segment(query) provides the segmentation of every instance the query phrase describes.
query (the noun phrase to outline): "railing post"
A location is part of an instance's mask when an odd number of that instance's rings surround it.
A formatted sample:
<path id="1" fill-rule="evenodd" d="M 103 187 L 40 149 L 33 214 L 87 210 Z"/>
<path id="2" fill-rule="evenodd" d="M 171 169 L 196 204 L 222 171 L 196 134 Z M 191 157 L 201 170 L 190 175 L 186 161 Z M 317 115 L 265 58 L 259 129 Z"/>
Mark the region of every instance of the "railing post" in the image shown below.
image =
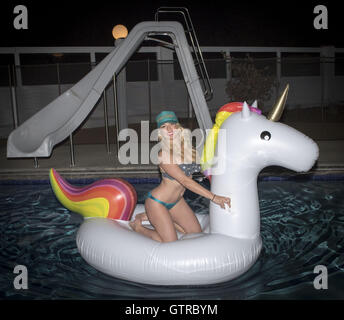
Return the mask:
<path id="1" fill-rule="evenodd" d="M 150 123 L 152 121 L 151 116 L 152 112 L 151 103 L 151 89 L 150 72 L 150 61 L 148 57 L 147 62 L 147 67 L 148 83 L 148 97 L 149 113 L 149 119 Z"/>
<path id="2" fill-rule="evenodd" d="M 57 78 L 58 84 L 57 82 L 58 86 L 58 93 L 59 97 L 61 95 L 61 91 L 60 78 L 60 74 L 59 63 L 56 63 L 57 73 Z"/>
<path id="3" fill-rule="evenodd" d="M 34 158 L 34 166 L 36 169 L 39 168 L 38 160 L 35 156 Z"/>
<path id="4" fill-rule="evenodd" d="M 69 136 L 70 144 L 70 159 L 71 163 L 70 166 L 73 167 L 75 166 L 74 148 L 73 139 L 73 134 L 72 132 Z M 56 64 L 57 69 L 57 73 L 58 89 L 58 94 L 60 97 L 61 93 L 61 89 L 60 74 L 59 63 Z"/>
<path id="5" fill-rule="evenodd" d="M 106 143 L 107 153 L 109 154 L 111 153 L 109 143 L 109 136 L 108 119 L 107 101 L 106 96 L 106 89 L 104 89 L 103 94 L 104 113 L 105 129 L 105 133 Z"/>
<path id="6" fill-rule="evenodd" d="M 321 55 L 320 56 L 322 60 L 321 66 L 322 64 L 322 101 L 323 99 L 322 108 L 322 120 L 326 120 L 326 110 L 333 102 L 333 89 L 335 82 L 335 46 L 323 46 L 320 51 Z"/>
<path id="7" fill-rule="evenodd" d="M 277 51 L 276 52 L 276 72 L 278 83 L 280 83 L 281 79 L 281 51 L 279 50 Z"/>
<path id="8" fill-rule="evenodd" d="M 281 51 L 279 50 L 277 50 L 276 53 L 276 68 L 277 84 L 275 92 L 275 100 L 276 102 L 279 96 L 279 91 L 281 83 L 282 69 Z"/>
<path id="9" fill-rule="evenodd" d="M 113 82 L 114 100 L 114 112 L 115 118 L 116 136 L 116 146 L 117 156 L 118 158 L 119 150 L 119 138 L 118 140 L 119 134 L 119 128 L 118 111 L 118 101 L 117 96 L 116 79 L 116 74 L 114 74 L 113 78 Z"/>
<path id="10" fill-rule="evenodd" d="M 70 149 L 71 163 L 71 167 L 74 167 L 75 165 L 74 150 L 73 139 L 72 132 L 69 137 L 70 137 Z"/>
<path id="11" fill-rule="evenodd" d="M 228 71 L 229 69 L 228 76 L 228 81 L 232 81 L 233 75 L 232 65 L 232 61 L 231 52 L 228 52 Z"/>
<path id="12" fill-rule="evenodd" d="M 320 65 L 320 69 L 321 85 L 320 103 L 321 113 L 321 119 L 323 122 L 325 118 L 324 109 L 324 96 L 325 98 L 324 91 L 325 82 L 324 75 L 324 60 L 323 62 L 324 57 L 320 56 L 320 62 L 319 60 Z"/>
<path id="13" fill-rule="evenodd" d="M 117 105 L 118 129 L 119 131 L 123 129 L 128 127 L 128 121 L 127 98 L 127 87 L 126 72 L 126 68 L 124 65 L 120 71 L 119 69 L 116 75 L 116 81 L 117 101 Z M 121 39 L 116 39 L 115 43 L 115 47 L 116 47 L 120 46 L 122 42 L 123 44 L 124 39 L 119 38 Z"/>
<path id="14" fill-rule="evenodd" d="M 9 76 L 9 83 L 11 94 L 12 110 L 14 125 L 15 130 L 18 126 L 18 113 L 17 104 L 16 93 L 16 89 L 15 76 L 14 78 L 15 72 L 15 65 L 12 65 L 12 69 L 9 64 L 8 68 Z M 12 71 L 13 77 L 11 74 Z"/>

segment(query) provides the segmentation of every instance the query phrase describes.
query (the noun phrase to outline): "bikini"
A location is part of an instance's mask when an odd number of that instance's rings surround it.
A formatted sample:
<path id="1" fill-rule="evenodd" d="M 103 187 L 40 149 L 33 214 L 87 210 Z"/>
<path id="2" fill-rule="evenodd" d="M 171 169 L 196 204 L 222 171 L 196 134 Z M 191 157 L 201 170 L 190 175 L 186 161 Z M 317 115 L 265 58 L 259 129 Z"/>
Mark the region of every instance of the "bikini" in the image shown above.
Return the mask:
<path id="1" fill-rule="evenodd" d="M 189 176 L 196 172 L 200 172 L 201 171 L 201 167 L 200 165 L 195 163 L 190 163 L 192 164 L 180 164 L 178 165 L 181 170 L 188 176 Z M 178 202 L 179 200 L 175 202 L 171 203 L 167 203 L 158 199 L 153 196 L 152 195 L 150 191 L 146 194 L 145 199 L 149 198 L 163 205 L 169 210 L 175 206 Z M 162 176 L 171 180 L 175 180 L 174 178 L 165 172 L 162 172 Z"/>
<path id="2" fill-rule="evenodd" d="M 176 202 L 171 203 L 167 203 L 156 198 L 152 195 L 150 191 L 146 194 L 145 199 L 149 198 L 161 204 L 166 207 L 166 209 L 170 210 L 171 209 L 176 205 L 179 200 Z"/>

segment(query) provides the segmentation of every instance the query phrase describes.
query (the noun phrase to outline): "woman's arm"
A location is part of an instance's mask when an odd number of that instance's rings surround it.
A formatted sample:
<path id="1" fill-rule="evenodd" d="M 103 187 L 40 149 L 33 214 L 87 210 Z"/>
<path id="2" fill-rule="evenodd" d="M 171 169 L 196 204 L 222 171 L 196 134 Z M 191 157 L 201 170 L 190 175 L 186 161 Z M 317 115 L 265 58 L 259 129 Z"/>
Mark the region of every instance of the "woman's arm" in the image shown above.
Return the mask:
<path id="1" fill-rule="evenodd" d="M 216 195 L 207 189 L 203 187 L 198 183 L 191 178 L 193 177 L 186 176 L 183 170 L 181 170 L 177 164 L 167 164 L 166 162 L 160 161 L 160 166 L 166 173 L 172 177 L 182 185 L 186 188 L 193 192 L 198 194 L 212 201 L 220 206 L 225 209 L 225 203 L 230 207 L 230 198 Z M 161 153 L 159 153 L 159 157 L 161 160 Z"/>

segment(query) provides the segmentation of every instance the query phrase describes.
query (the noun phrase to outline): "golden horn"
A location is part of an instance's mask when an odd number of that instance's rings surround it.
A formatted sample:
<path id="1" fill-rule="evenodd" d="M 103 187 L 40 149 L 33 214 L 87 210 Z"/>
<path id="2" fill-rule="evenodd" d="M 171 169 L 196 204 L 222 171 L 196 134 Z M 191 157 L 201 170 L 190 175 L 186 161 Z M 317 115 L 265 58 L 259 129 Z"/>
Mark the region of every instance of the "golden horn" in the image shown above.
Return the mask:
<path id="1" fill-rule="evenodd" d="M 287 84 L 282 94 L 274 106 L 271 110 L 267 118 L 272 121 L 277 122 L 281 117 L 283 112 L 287 97 L 289 89 L 289 84 Z"/>

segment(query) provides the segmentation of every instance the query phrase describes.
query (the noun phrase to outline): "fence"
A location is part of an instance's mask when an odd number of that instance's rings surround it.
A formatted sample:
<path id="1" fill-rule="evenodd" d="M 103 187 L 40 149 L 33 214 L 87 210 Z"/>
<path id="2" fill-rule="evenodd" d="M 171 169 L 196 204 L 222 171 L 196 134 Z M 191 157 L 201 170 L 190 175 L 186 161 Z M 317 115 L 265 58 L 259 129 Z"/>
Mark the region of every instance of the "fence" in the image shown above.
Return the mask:
<path id="1" fill-rule="evenodd" d="M 330 47 L 322 48 L 225 48 L 203 48 L 205 61 L 214 89 L 214 96 L 208 103 L 210 112 L 213 117 L 220 106 L 230 101 L 236 100 L 252 102 L 257 97 L 259 106 L 265 114 L 272 105 L 284 85 L 290 83 L 290 92 L 282 122 L 332 123 L 344 122 L 344 50 Z M 92 136 L 88 143 L 111 143 L 109 136 L 109 127 L 118 129 L 128 126 L 134 126 L 142 120 L 147 120 L 153 123 L 156 115 L 164 109 L 172 109 L 185 121 L 194 120 L 194 115 L 178 61 L 172 52 L 163 49 L 149 48 L 145 50 L 141 48 L 129 61 L 120 74 L 124 84 L 121 89 L 116 91 L 117 97 L 126 107 L 118 110 L 116 115 L 115 96 L 112 81 L 108 86 L 92 112 L 87 118 L 78 131 L 101 128 L 102 137 Z M 7 64 L 0 66 L 0 99 L 1 103 L 0 130 L 0 138 L 6 139 L 11 131 L 76 83 L 94 67 L 107 53 L 95 52 L 100 49 L 95 47 L 91 53 L 86 53 L 87 59 L 80 53 L 61 60 L 61 55 L 50 53 L 68 51 L 65 49 L 51 48 L 45 54 L 27 52 L 17 54 L 12 61 L 7 56 Z M 74 141 L 80 143 L 84 142 L 80 133 Z M 54 57 L 42 64 L 42 57 Z M 19 56 L 21 64 L 16 64 Z M 120 123 L 116 123 L 117 116 Z M 12 55 L 7 52 L 5 56 Z"/>

